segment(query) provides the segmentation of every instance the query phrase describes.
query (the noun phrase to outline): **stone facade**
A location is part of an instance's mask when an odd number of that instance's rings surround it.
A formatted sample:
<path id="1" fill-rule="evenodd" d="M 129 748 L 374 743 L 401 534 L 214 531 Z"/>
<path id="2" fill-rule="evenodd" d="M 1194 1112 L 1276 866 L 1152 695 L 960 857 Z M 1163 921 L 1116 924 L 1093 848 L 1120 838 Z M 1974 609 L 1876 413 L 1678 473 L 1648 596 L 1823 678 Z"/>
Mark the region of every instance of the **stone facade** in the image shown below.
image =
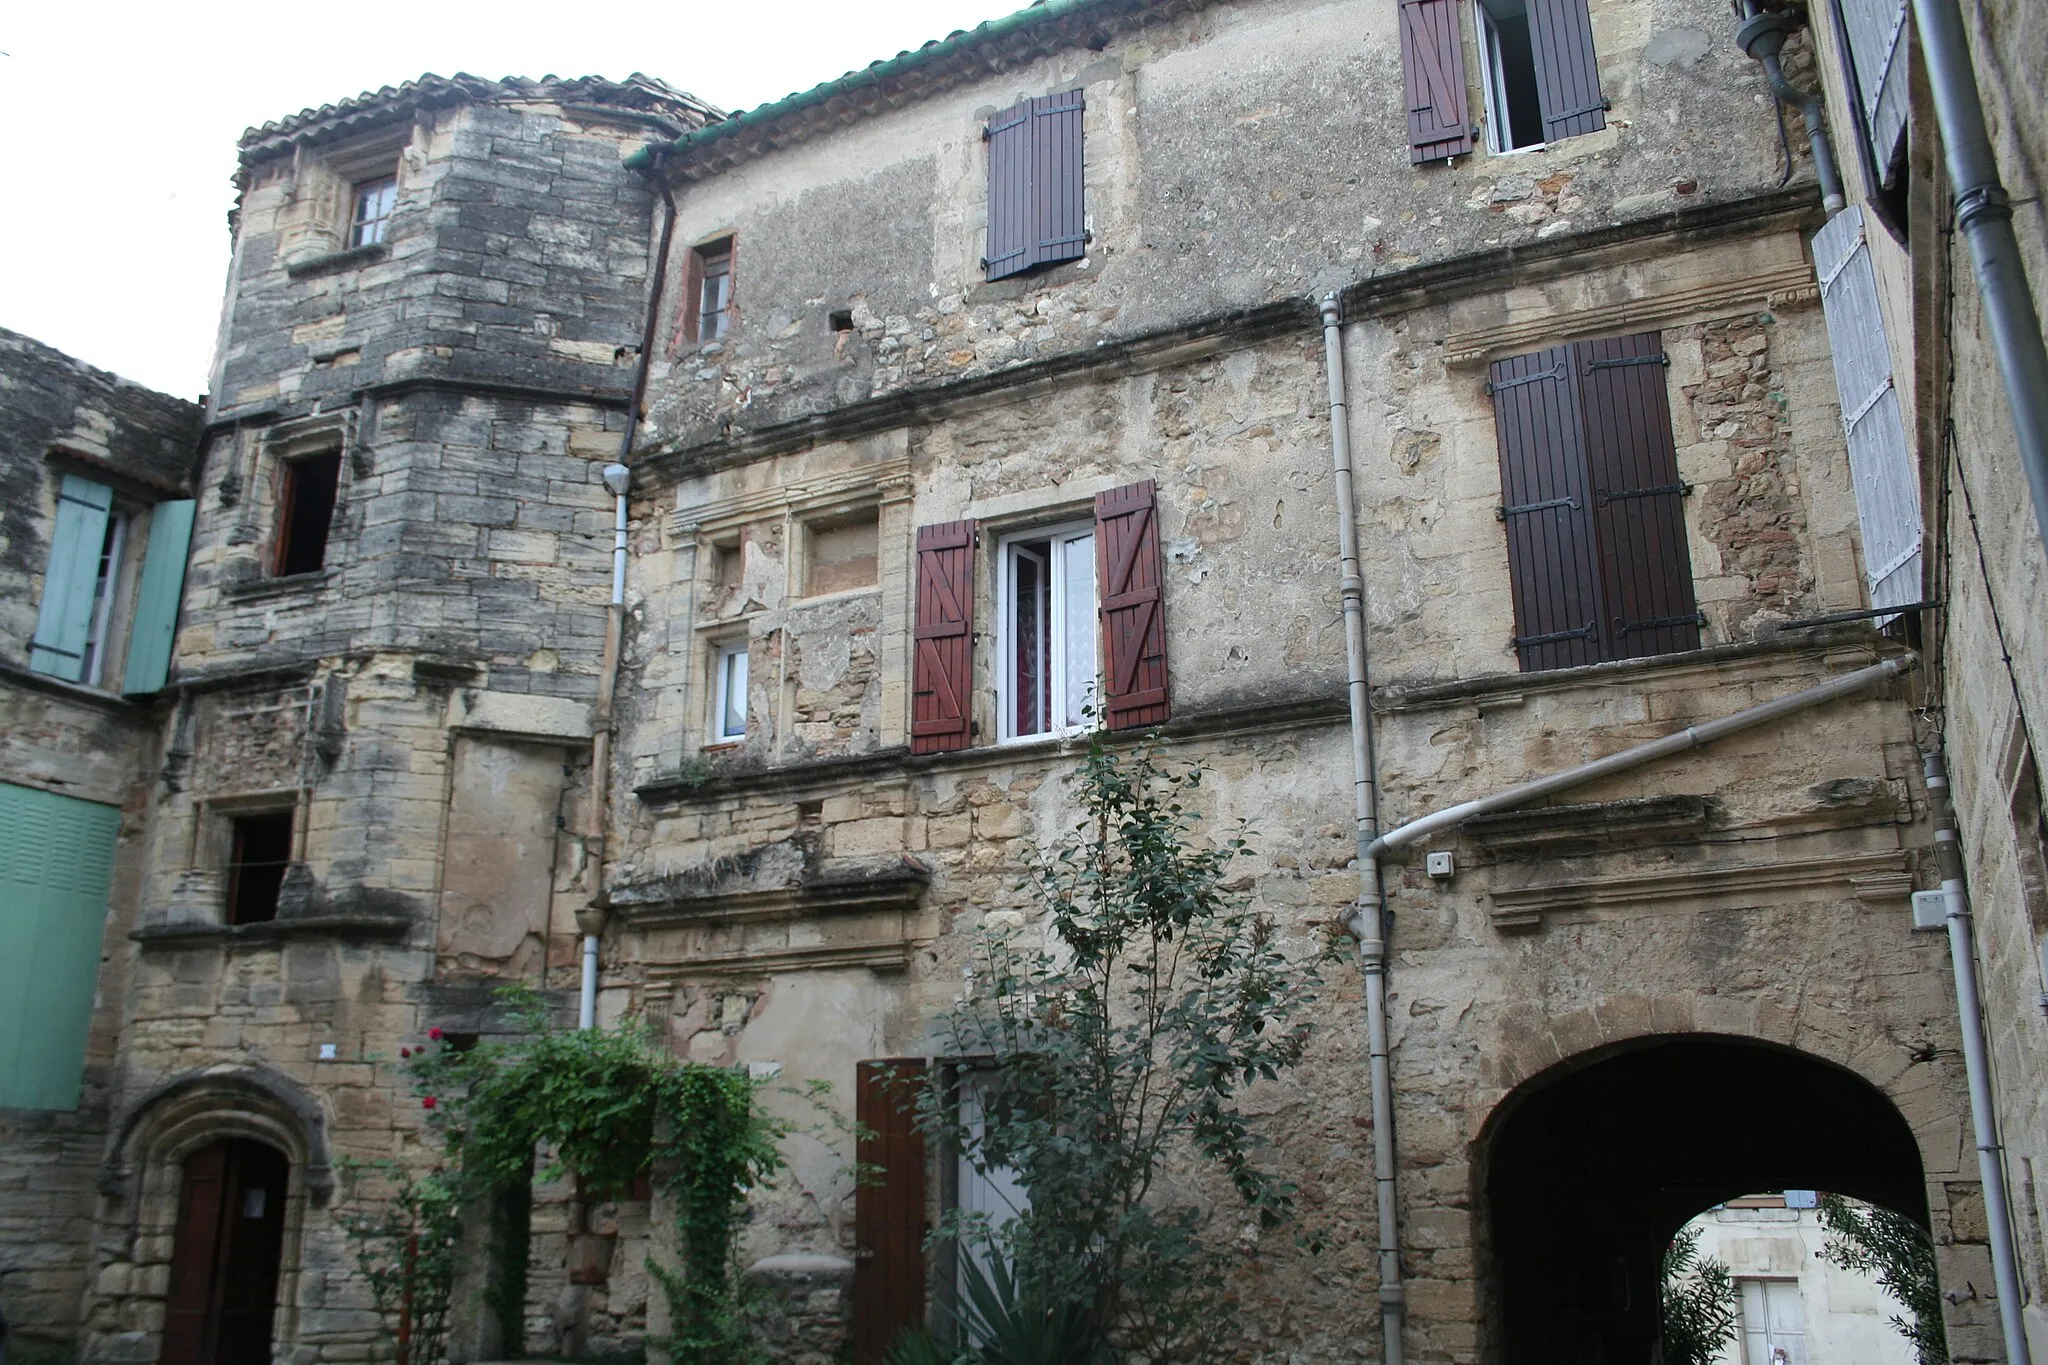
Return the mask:
<path id="1" fill-rule="evenodd" d="M 1250 826 L 1241 890 L 1306 960 L 1359 901 L 1322 294 L 1341 310 L 1384 819 L 1391 825 L 1906 654 L 1901 634 L 1825 618 L 1865 607 L 1863 545 L 1808 239 L 1823 219 L 1803 148 L 1781 169 L 1769 93 L 1713 0 L 1588 0 L 1606 128 L 1530 150 L 1410 165 L 1397 6 L 1348 0 L 1175 1 L 1040 9 L 730 122 L 658 82 L 421 80 L 249 132 L 214 392 L 203 416 L 33 358 L 73 388 L 5 458 L 26 487 L 50 448 L 121 462 L 198 505 L 169 684 L 151 700 L 86 695 L 3 660 L 4 781 L 78 784 L 126 810 L 85 1094 L 76 1114 L 0 1114 L 0 1158 L 53 1175 L 0 1184 L 0 1298 L 12 1319 L 108 1363 L 158 1358 L 187 1158 L 222 1138 L 257 1140 L 289 1159 L 274 1356 L 298 1365 L 378 1359 L 386 1347 L 336 1218 L 361 1197 L 342 1159 L 433 1159 L 398 1052 L 427 1032 L 495 1033 L 499 984 L 572 992 L 582 930 L 603 923 L 598 1019 L 643 1021 L 687 1059 L 748 1067 L 795 1124 L 786 1176 L 756 1198 L 742 1247 L 775 1350 L 795 1361 L 869 1350 L 853 1177 L 860 1063 L 944 1056 L 934 1034 L 984 926 L 1043 933 L 1017 882 L 1029 854 L 1071 825 L 1076 735 L 1004 740 L 1005 539 L 1089 522 L 1096 495 L 1151 482 L 1175 753 L 1208 766 L 1207 827 Z M 2024 900 L 2040 870 L 1996 834 L 2034 775 L 2002 667 L 1990 669 L 1987 579 L 1954 573 L 1955 626 L 1915 676 L 1438 837 L 1450 875 L 1389 862 L 1391 1031 L 1408 1357 L 1429 1363 L 1531 1359 L 1530 1275 L 1515 1163 L 1544 1152 L 1586 1215 L 1554 1326 L 1625 1359 L 1648 1339 L 1660 1238 L 1719 1199 L 1789 1185 L 1857 1191 L 1927 1216 L 1948 1285 L 1991 1282 L 1944 943 L 1911 930 L 1908 894 L 1935 881 L 1917 751 L 1942 708 L 1985 901 Z M 1676 654 L 1522 672 L 1491 364 L 1560 343 L 1654 332 L 1700 647 Z M 1326 1251 L 1245 1230 L 1238 1357 L 1269 1362 L 1379 1360 L 1372 1141 L 1362 982 L 1329 974 L 1306 1067 L 1249 1095 Z M 523 1345 L 573 1355 L 631 1353 L 664 1323 L 643 1267 L 660 1201 L 583 1208 L 567 1187 L 534 1191 Z M 990 284 L 983 123 L 1025 96 L 1081 90 L 1086 255 Z M 966 747 L 917 753 L 919 528 L 972 521 Z M 1752 1161 L 1674 1174 L 1676 1127 L 1646 1142 L 1569 1106 L 1607 1078 L 1655 1067 L 1772 1087 L 1783 1143 L 1732 1103 L 1689 1125 Z M 2039 569 L 2008 476 L 1987 465 L 1976 496 L 1992 592 L 2016 656 L 2037 646 Z M 2001 1082 L 2039 1069 L 2028 923 L 1985 913 Z M 239 822 L 289 820 L 276 916 L 238 924 L 227 906 Z M 611 499 L 600 473 L 636 437 L 615 712 L 606 679 Z M 28 638 L 51 495 L 0 539 L 13 642 Z M 306 469 L 337 471 L 318 567 L 282 573 Z M 1923 324 L 1935 233 L 1883 260 L 1899 315 Z M 730 243 L 728 327 L 689 335 L 704 247 Z M 1948 1318 L 1958 1361 L 1998 1358 L 1994 1308 L 1957 1291 Z M 1955 411 L 1995 424 L 1989 367 L 1959 324 Z M 664 214 L 660 178 L 677 204 L 651 356 L 638 349 Z M 2015 1161 L 2036 1160 L 2039 1086 L 2005 1084 Z M 388 175 L 396 205 L 379 240 L 353 243 L 352 201 Z M 1797 1138 L 1863 1115 L 1884 1161 Z M 508 1346 L 473 1314 L 458 1321 L 450 1358 L 483 1359 Z M 1832 80 L 1826 27 L 1791 50 L 1802 79 Z M 2024 53 L 2029 29 L 1991 5 L 1986 51 Z M 1940 534 L 1972 536 L 1965 508 L 1930 496 Z M 958 1173 L 922 1171 L 934 1217 Z M 1946 371 L 1900 369 L 1922 401 Z M 2012 147 L 2041 145 L 2019 110 Z"/>

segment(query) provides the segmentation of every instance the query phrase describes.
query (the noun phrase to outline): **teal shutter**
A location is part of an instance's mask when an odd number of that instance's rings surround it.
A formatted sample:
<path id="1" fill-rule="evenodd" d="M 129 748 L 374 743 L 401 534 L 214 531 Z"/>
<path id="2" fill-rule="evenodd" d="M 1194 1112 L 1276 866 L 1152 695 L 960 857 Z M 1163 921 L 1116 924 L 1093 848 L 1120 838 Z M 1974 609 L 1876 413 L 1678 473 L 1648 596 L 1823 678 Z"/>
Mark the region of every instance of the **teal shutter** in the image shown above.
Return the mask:
<path id="1" fill-rule="evenodd" d="M 77 1106 L 96 987 L 113 861 L 121 823 L 120 809 L 0 782 L 0 1108 L 69 1109 Z"/>
<path id="2" fill-rule="evenodd" d="M 63 477 L 37 626 L 30 654 L 31 669 L 73 682 L 82 679 L 85 652 L 90 636 L 100 557 L 113 502 L 111 489 L 73 475 Z"/>
<path id="3" fill-rule="evenodd" d="M 131 694 L 156 692 L 164 685 L 168 672 L 196 506 L 192 499 L 158 503 L 152 511 L 149 543 L 131 629 L 122 692 Z"/>

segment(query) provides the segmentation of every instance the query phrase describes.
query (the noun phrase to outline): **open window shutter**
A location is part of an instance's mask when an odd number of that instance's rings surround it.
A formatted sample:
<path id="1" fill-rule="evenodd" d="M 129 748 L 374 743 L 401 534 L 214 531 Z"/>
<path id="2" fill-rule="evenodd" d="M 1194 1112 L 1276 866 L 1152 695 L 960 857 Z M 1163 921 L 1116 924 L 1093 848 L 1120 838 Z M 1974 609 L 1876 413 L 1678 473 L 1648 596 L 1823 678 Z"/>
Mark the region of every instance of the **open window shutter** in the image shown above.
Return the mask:
<path id="1" fill-rule="evenodd" d="M 918 532 L 913 684 L 912 749 L 917 754 L 966 748 L 970 741 L 970 707 L 972 668 L 972 623 L 975 529 L 972 520 L 923 526 Z"/>
<path id="2" fill-rule="evenodd" d="M 1416 164 L 1472 152 L 1472 139 L 1457 0 L 1399 0 L 1400 33 L 1411 162 Z"/>
<path id="3" fill-rule="evenodd" d="M 988 280 L 993 280 L 1020 273 L 1031 265 L 1034 242 L 1032 204 L 1033 101 L 1027 101 L 994 117 L 985 129 L 988 161 L 988 231 L 985 267 Z"/>
<path id="4" fill-rule="evenodd" d="M 1554 347 L 1532 354 L 1502 360 L 1492 365 L 1488 387 L 1494 402 L 1503 499 L 1497 514 L 1505 525 L 1516 627 L 1514 641 L 1524 672 L 1597 662 L 1601 657 L 1602 606 L 1577 385 L 1570 347 Z"/>
<path id="5" fill-rule="evenodd" d="M 100 557 L 114 498 L 110 489 L 74 475 L 63 476 L 38 620 L 30 654 L 31 669 L 73 682 L 82 679 L 85 652 L 90 636 Z"/>
<path id="6" fill-rule="evenodd" d="M 1907 66 L 1908 0 L 1842 0 L 1841 14 L 1847 31 L 1843 34 L 1853 66 L 1864 121 L 1878 174 L 1887 189 L 1894 183 L 1899 166 L 1897 150 L 1906 125 L 1908 109 Z"/>
<path id="7" fill-rule="evenodd" d="M 1697 608 L 1682 508 L 1687 487 L 1679 477 L 1666 384 L 1666 359 L 1658 332 L 1576 343 L 1574 348 L 1593 497 L 1593 517 L 1607 611 L 1604 621 L 1607 658 L 1640 657 L 1699 648 L 1701 621 Z"/>
<path id="8" fill-rule="evenodd" d="M 1873 607 L 1895 606 L 1920 600 L 1922 587 L 1922 527 L 1919 483 L 1908 443 L 1861 208 L 1853 205 L 1833 217 L 1813 238 L 1813 250 L 1834 366 L 1863 543 L 1865 571 Z"/>
<path id="9" fill-rule="evenodd" d="M 1163 567 L 1157 519 L 1155 482 L 1148 480 L 1099 493 L 1095 501 L 1097 558 L 1105 664 L 1104 728 L 1113 730 L 1159 724 L 1169 717 L 1169 693 L 1162 592 Z"/>
<path id="10" fill-rule="evenodd" d="M 1083 95 L 1079 89 L 1031 100 L 1032 210 L 1033 237 L 1029 263 L 1036 265 L 1075 259 L 1085 254 L 1085 222 L 1083 208 Z"/>
<path id="11" fill-rule="evenodd" d="M 150 535 L 143 573 L 136 600 L 122 689 L 125 693 L 147 693 L 159 690 L 166 680 L 183 585 L 196 504 L 190 499 L 161 502 L 152 510 Z"/>
<path id="12" fill-rule="evenodd" d="M 874 1178 L 863 1179 L 855 1189 L 854 1365 L 883 1365 L 891 1345 L 903 1331 L 924 1326 L 927 1277 L 923 1249 L 926 1226 L 926 1146 L 915 1119 L 917 1101 L 927 1068 L 920 1059 L 860 1062 L 856 1075 L 856 1163 Z"/>
<path id="13" fill-rule="evenodd" d="M 686 247 L 684 251 L 676 325 L 668 349 L 671 358 L 697 342 L 700 326 L 700 314 L 703 286 L 703 257 L 695 247 Z"/>
<path id="14" fill-rule="evenodd" d="M 1600 87 L 1587 0 L 1528 0 L 1527 12 L 1546 143 L 1604 129 L 1606 105 Z"/>

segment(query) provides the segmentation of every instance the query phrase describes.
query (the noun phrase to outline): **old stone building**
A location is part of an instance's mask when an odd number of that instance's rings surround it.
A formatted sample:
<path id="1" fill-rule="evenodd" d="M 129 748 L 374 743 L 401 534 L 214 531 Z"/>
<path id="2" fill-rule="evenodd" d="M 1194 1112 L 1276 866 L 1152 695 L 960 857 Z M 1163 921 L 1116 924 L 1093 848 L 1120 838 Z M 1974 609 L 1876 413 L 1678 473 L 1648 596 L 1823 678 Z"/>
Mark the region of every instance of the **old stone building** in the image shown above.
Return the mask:
<path id="1" fill-rule="evenodd" d="M 876 1360 L 891 1334 L 953 1293 L 951 1260 L 914 1225 L 865 1217 L 851 1172 L 878 1163 L 933 1216 L 977 1180 L 891 1122 L 865 1063 L 951 1065 L 935 1035 L 983 927 L 1043 934 L 1017 873 L 1070 823 L 1075 758 L 1096 713 L 1117 742 L 1155 726 L 1211 771 L 1209 821 L 1250 823 L 1247 894 L 1304 960 L 1334 926 L 1360 937 L 1364 971 L 1330 976 L 1309 1066 L 1252 1097 L 1328 1249 L 1250 1231 L 1237 1348 L 1253 1361 L 1648 1361 L 1656 1337 L 1658 1255 L 1674 1229 L 1722 1200 L 1791 1186 L 1849 1192 L 1923 1218 L 1936 1240 L 1957 1360 L 2004 1358 L 1946 940 L 1914 929 L 1911 893 L 1939 883 L 1920 753 L 1946 718 L 1979 894 L 2029 886 L 2025 847 L 1987 834 L 2036 778 L 2004 676 L 1984 584 L 2018 656 L 2040 630 L 2040 562 L 2009 474 L 1984 473 L 1974 521 L 1926 453 L 1990 370 L 1955 327 L 1956 406 L 1924 410 L 1948 369 L 1923 344 L 1949 282 L 1924 98 L 1911 102 L 1908 194 L 1852 178 L 1851 213 L 1907 212 L 1908 246 L 1852 248 L 1717 0 L 1072 0 L 1042 4 L 736 117 L 654 82 L 422 80 L 251 131 L 212 397 L 201 415 L 16 347 L 56 399 L 8 400 L 9 507 L 4 800 L 86 799 L 110 868 L 101 958 L 71 944 L 68 1008 L 88 1043 L 57 1059 L 25 1023 L 0 1036 L 0 1301 L 22 1330 L 104 1360 L 372 1359 L 381 1331 L 340 1232 L 340 1158 L 433 1159 L 397 1050 L 426 1034 L 494 1032 L 493 987 L 523 981 L 572 1009 L 592 941 L 597 1022 L 645 1021 L 683 1057 L 752 1069 L 777 1105 L 822 1080 L 843 1123 L 804 1123 L 745 1240 L 787 1358 Z M 489 1321 L 460 1324 L 450 1354 L 629 1351 L 661 1317 L 643 1272 L 647 1206 L 582 1210 L 536 1192 L 523 1344 Z M 1898 559 L 1867 493 L 1833 282 L 1856 258 L 1893 323 L 1898 429 L 1922 453 L 1929 546 L 1983 534 L 1986 572 L 1963 550 Z M 2039 1153 L 2040 1055 L 2025 914 L 1987 915 L 1984 960 L 2014 1159 Z M 96 587 L 54 589 L 71 478 L 104 486 Z M 1674 734 L 1674 750 L 1414 834 L 1415 819 Z M 190 528 L 155 674 L 136 675 L 158 535 L 143 520 Z M 1823 15 L 1785 49 L 1794 80 L 1826 85 L 1841 130 L 1840 40 Z M 603 467 L 626 455 L 623 610 L 608 617 L 615 496 Z M 214 1266 L 256 1267 L 275 1293 L 227 1313 Z M 84 620 L 99 659 L 86 671 L 33 654 Z M 1927 616 L 1876 613 L 1948 593 L 1959 621 L 1933 654 Z M 606 1240 L 611 1274 L 568 1271 L 570 1229 Z M 38 834 L 0 872 L 41 889 L 54 875 Z M 2023 55 L 2030 29 L 1991 6 L 1985 31 Z M 2029 1296 L 2044 1293 L 2039 1216 L 2025 1227 Z M 1725 739 L 1694 728 L 1793 698 Z M 195 1233 L 203 1200 L 257 1211 Z"/>

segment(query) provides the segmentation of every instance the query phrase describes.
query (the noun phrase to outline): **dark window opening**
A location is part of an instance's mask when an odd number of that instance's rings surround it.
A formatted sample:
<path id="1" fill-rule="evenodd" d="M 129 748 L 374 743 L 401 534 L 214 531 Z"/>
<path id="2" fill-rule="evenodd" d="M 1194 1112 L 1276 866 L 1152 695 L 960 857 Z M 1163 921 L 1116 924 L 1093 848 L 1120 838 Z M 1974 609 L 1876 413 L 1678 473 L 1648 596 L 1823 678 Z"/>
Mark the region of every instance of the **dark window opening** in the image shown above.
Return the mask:
<path id="1" fill-rule="evenodd" d="M 854 328 L 853 316 L 850 310 L 839 310 L 830 312 L 828 319 L 831 330 L 837 333 L 851 332 Z"/>
<path id="2" fill-rule="evenodd" d="M 728 331 L 731 294 L 732 239 L 728 238 L 695 249 L 699 258 L 701 282 L 698 303 L 698 342 L 708 342 L 722 337 Z"/>
<path id="3" fill-rule="evenodd" d="M 336 451 L 287 462 L 284 471 L 281 491 L 276 573 L 284 576 L 319 571 L 323 566 L 338 485 L 340 453 Z"/>
<path id="4" fill-rule="evenodd" d="M 349 243 L 351 248 L 379 244 L 386 241 L 389 223 L 396 203 L 396 177 L 388 176 L 354 185 L 353 211 Z"/>
<path id="5" fill-rule="evenodd" d="M 232 842 L 227 881 L 226 921 L 230 924 L 249 924 L 275 920 L 278 910 L 280 892 L 293 847 L 293 815 L 289 810 L 237 817 L 232 820 Z"/>
<path id="6" fill-rule="evenodd" d="M 1498 153 L 1541 144 L 1545 141 L 1534 52 L 1526 0 L 1481 0 L 1479 7 L 1479 34 L 1489 125 L 1489 148 Z"/>

